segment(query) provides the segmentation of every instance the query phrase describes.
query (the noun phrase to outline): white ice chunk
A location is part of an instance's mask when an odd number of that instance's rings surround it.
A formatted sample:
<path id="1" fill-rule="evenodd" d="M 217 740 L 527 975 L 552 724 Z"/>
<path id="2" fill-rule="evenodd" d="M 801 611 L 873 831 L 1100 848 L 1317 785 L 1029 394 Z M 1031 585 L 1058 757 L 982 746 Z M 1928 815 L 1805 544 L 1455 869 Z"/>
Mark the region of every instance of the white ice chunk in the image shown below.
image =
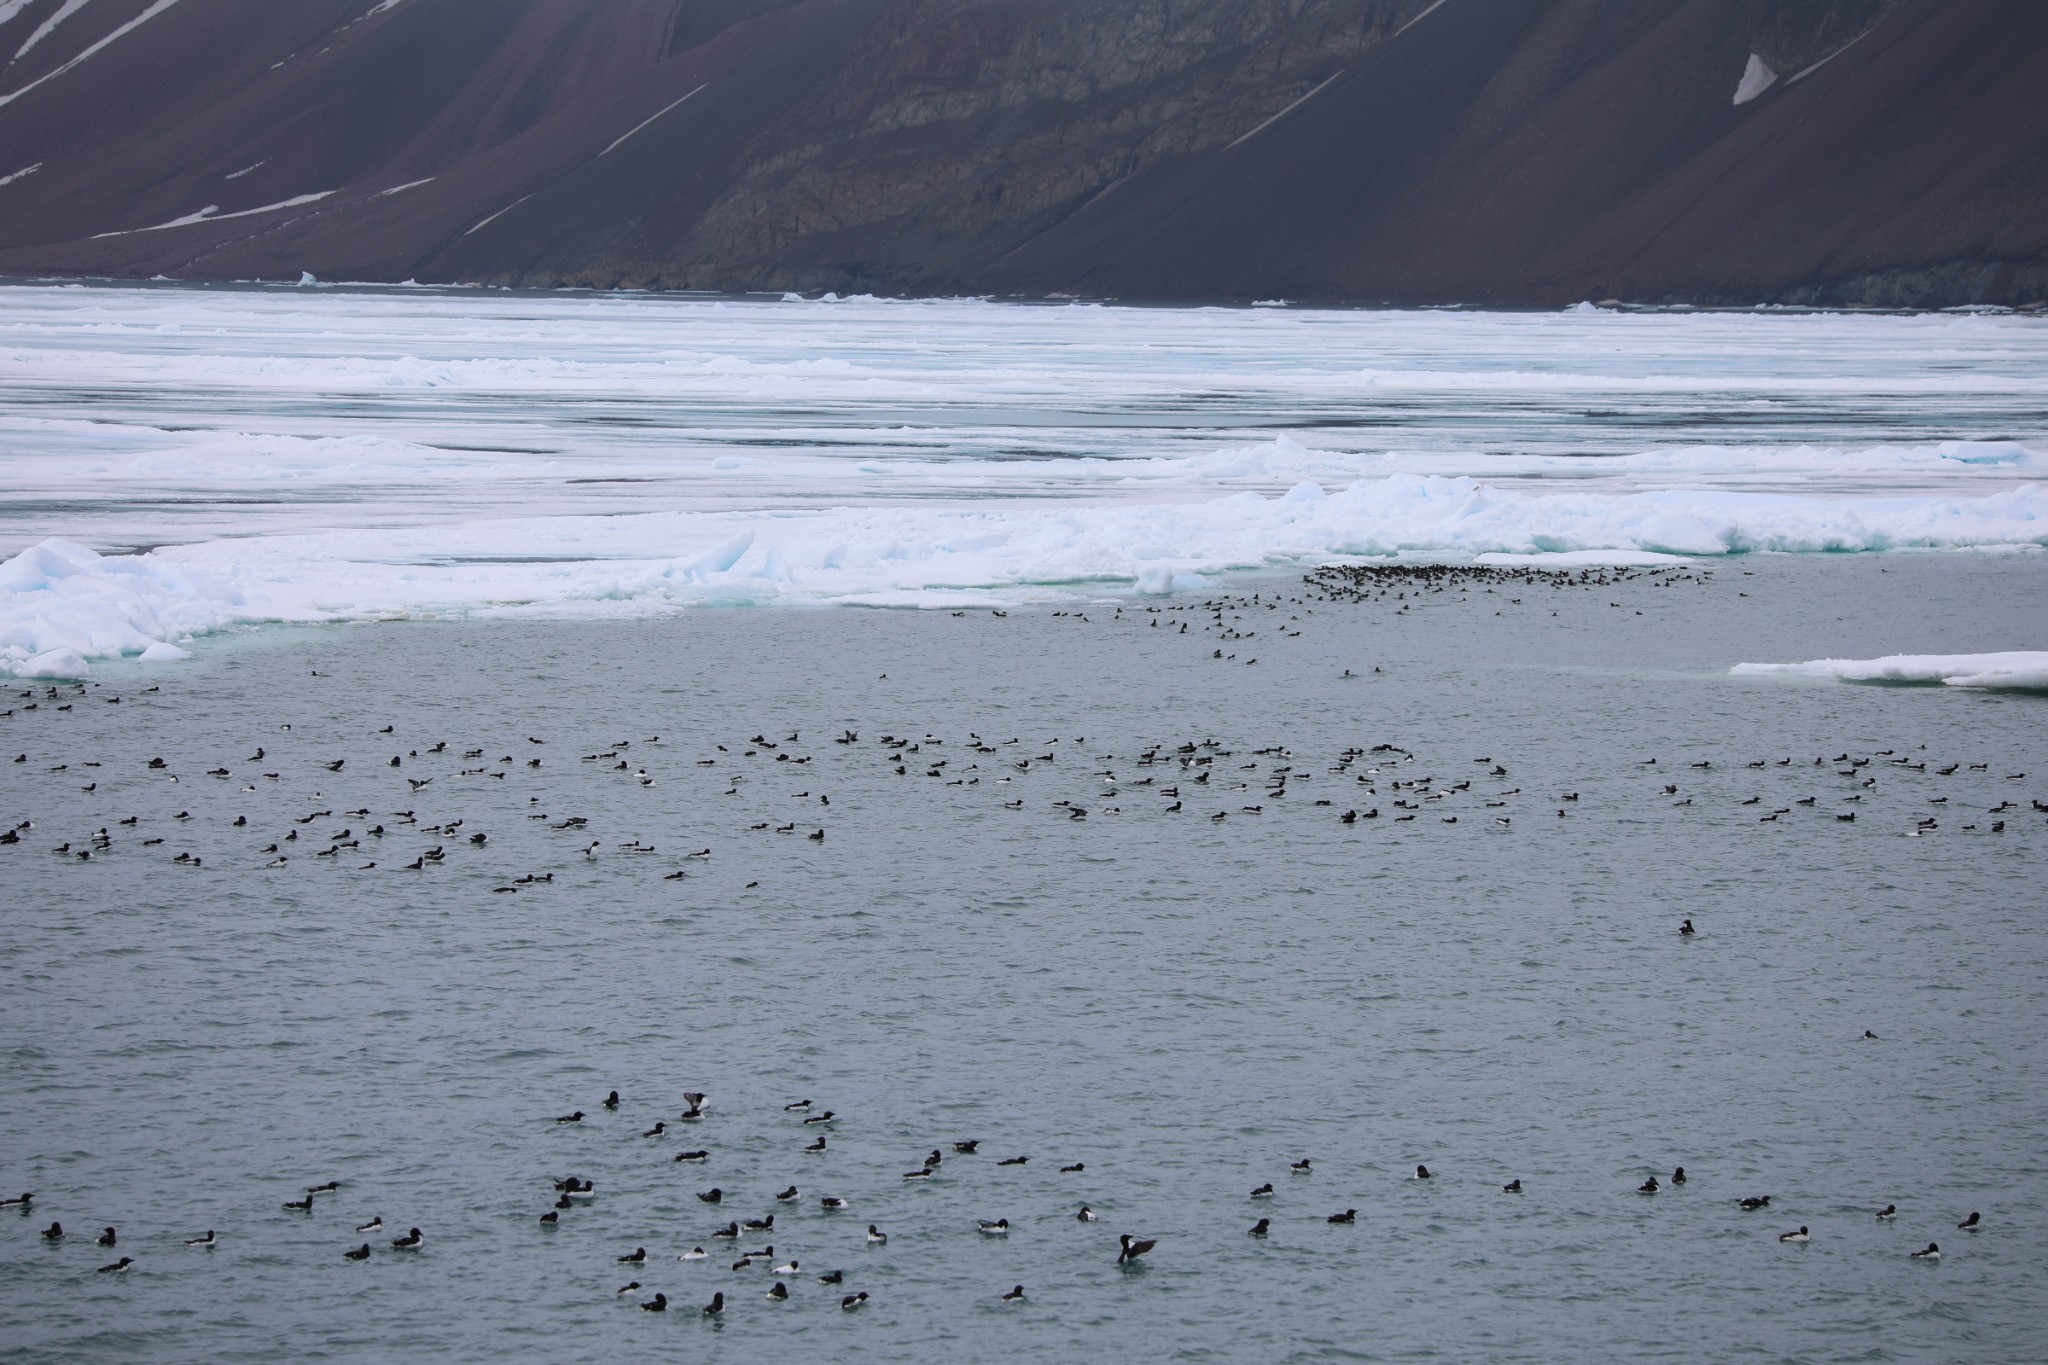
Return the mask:
<path id="1" fill-rule="evenodd" d="M 32 657 L 17 666 L 14 670 L 19 676 L 37 678 L 79 678 L 89 675 L 90 669 L 85 658 L 73 649 L 57 648 Z"/>
<path id="2" fill-rule="evenodd" d="M 143 650 L 139 657 L 142 662 L 167 662 L 185 660 L 192 657 L 190 652 L 167 642 L 160 641 L 151 644 Z"/>
<path id="3" fill-rule="evenodd" d="M 2048 651 L 2012 651 L 1995 653 L 1952 655 L 1897 655 L 1865 660 L 1826 659 L 1787 664 L 1741 663 L 1730 671 L 1743 676 L 1767 675 L 1824 677 L 1851 682 L 2030 690 L 2048 690 Z"/>

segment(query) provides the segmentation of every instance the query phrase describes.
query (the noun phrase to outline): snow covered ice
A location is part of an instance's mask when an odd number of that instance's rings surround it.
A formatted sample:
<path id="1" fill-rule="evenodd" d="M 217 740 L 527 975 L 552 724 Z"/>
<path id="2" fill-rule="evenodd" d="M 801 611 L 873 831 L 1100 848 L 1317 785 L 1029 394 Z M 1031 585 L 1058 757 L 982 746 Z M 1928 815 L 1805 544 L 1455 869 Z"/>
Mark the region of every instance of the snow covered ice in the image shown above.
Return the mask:
<path id="1" fill-rule="evenodd" d="M 520 294 L 475 290 L 98 288 L 16 287 L 0 296 L 0 480 L 0 669 L 42 674 L 248 624 L 501 612 L 612 615 L 714 603 L 932 606 L 1202 590 L 1223 573 L 1355 556 L 1669 556 L 2030 547 L 2048 544 L 2038 415 L 2048 394 L 2048 328 L 2014 316 L 1400 312 Z"/>

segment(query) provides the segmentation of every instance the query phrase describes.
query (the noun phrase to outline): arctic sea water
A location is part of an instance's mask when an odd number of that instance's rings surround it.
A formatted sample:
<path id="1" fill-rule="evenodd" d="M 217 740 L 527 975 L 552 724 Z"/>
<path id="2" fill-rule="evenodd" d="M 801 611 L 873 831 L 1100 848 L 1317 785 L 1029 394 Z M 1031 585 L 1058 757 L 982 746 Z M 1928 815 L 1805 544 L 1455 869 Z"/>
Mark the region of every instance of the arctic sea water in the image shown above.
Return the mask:
<path id="1" fill-rule="evenodd" d="M 2048 748 L 2039 693 L 1731 674 L 1735 663 L 2038 649 L 2046 635 L 2035 493 L 2048 353 L 2039 321 L 2008 317 L 1474 315 L 56 287 L 4 291 L 6 545 L 0 606 L 10 667 L 69 651 L 91 680 L 22 679 L 6 692 L 0 791 L 9 969 L 0 983 L 0 1194 L 37 1194 L 0 1237 L 0 1346 L 22 1359 L 484 1358 L 1414 1360 L 2033 1360 L 2048 1335 L 2041 883 Z M 1315 599 L 1301 573 L 1371 539 L 1398 561 L 1562 565 L 1585 578 L 1401 579 L 1362 603 Z M 784 1305 L 712 1230 L 773 1212 L 777 1226 L 738 1244 L 802 1262 Z M 594 1178 L 597 1198 L 539 1222 L 568 1173 Z M 826 1153 L 785 1103 L 837 1110 Z M 1135 1270 L 1114 1264 L 1123 1232 L 1159 1241 Z M 790 603 L 944 608 L 787 612 Z M 279 1206 L 332 1179 L 309 1216 Z M 138 662 L 152 639 L 195 657 Z"/>

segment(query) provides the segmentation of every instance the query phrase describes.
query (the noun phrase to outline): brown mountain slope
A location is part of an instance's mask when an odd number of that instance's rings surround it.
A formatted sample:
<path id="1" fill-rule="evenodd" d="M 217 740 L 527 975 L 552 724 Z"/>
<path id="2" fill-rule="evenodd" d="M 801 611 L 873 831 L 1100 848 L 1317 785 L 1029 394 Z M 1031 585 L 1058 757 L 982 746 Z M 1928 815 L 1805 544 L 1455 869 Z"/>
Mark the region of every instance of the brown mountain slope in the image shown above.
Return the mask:
<path id="1" fill-rule="evenodd" d="M 1579 298 L 1935 304 L 2048 298 L 2048 7 L 2023 0 L 1109 0 L 175 0 L 0 1 L 0 273 L 445 280 L 690 287 L 1553 304 Z"/>

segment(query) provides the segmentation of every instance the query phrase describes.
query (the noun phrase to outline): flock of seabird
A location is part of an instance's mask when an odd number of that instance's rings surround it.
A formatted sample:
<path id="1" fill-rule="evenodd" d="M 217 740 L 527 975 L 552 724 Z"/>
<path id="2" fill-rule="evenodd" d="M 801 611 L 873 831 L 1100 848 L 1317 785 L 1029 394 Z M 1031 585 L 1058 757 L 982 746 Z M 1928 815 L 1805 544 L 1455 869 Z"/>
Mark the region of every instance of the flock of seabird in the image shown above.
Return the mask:
<path id="1" fill-rule="evenodd" d="M 613 1264 L 644 1274 L 655 1265 L 727 1264 L 727 1273 L 763 1272 L 768 1282 L 759 1297 L 778 1306 L 800 1296 L 792 1287 L 808 1282 L 825 1287 L 849 1313 L 870 1303 L 870 1291 L 849 1288 L 849 1271 L 841 1264 L 825 1270 L 788 1249 L 786 1213 L 806 1203 L 801 1180 L 790 1180 L 755 1216 L 737 1217 L 729 1206 L 736 1197 L 720 1185 L 696 1193 L 696 1199 L 724 1221 L 699 1235 L 683 1235 L 680 1253 L 652 1252 L 644 1245 L 610 1255 Z M 989 1161 L 978 1137 L 942 1142 L 901 1173 L 899 1181 L 924 1181 L 965 1168 L 1026 1166 L 1031 1156 L 1020 1154 Z M 794 1169 L 806 1156 L 823 1153 L 842 1115 L 802 1098 L 783 1105 Z M 595 1179 L 573 1173 L 549 1179 L 552 1203 L 537 1219 L 542 1232 L 558 1233 L 601 1196 Z M 1104 1264 L 1132 1270 L 1160 1246 L 1159 1239 L 1119 1233 L 1115 1256 L 1100 1251 Z M 649 1312 L 665 1312 L 672 1306 L 668 1292 L 634 1277 L 613 1293 Z M 689 1132 L 716 1131 L 706 1093 L 688 1092 L 675 1121 Z M 341 1196 L 340 1181 L 315 1183 L 280 1205 L 283 1212 L 311 1216 L 324 1198 Z M 819 1215 L 833 1221 L 876 1195 L 874 1190 L 847 1192 L 842 1182 L 839 1192 L 814 1199 Z M 1684 1166 L 1677 1166 L 1667 1178 L 1651 1173 L 1634 1192 L 1650 1198 L 1695 1188 Z M 557 1127 L 590 1123 L 596 1111 L 615 1121 L 625 1102 L 614 1089 L 592 1111 L 576 1110 L 545 1120 Z M 421 1227 L 387 1239 L 391 1254 L 418 1253 L 427 1245 Z M 976 1231 L 985 1238 L 1008 1238 L 1014 1226 L 1007 1215 L 976 1221 Z M 870 1252 L 889 1246 L 889 1232 L 869 1221 L 859 1241 Z M 1320 1217 L 1327 1227 L 1358 1225 L 1362 1210 L 1349 1206 Z M 1094 1224 L 1100 1220 L 1091 1205 L 1076 1199 L 1073 1210 L 1056 1223 Z M 717 1318 L 728 1310 L 728 1292 L 720 1287 L 701 1305 L 701 1315 Z M 1733 1201 L 1744 1214 L 1771 1209 L 1771 1195 L 1750 1193 Z M 1814 1238 L 1812 1226 L 1803 1224 L 1775 1236 L 1782 1245 L 1805 1245 Z M 712 1148 L 688 1148 L 665 1158 L 670 1163 L 713 1161 Z M 371 1240 L 338 1251 L 343 1261 L 366 1262 L 375 1254 Z M 185 1248 L 209 1252 L 221 1244 L 215 1229 L 183 1241 Z M 1247 1230 L 1247 1236 L 1265 1241 L 1277 1230 L 1274 1217 L 1262 1215 Z M 1276 1184 L 1269 1180 L 1251 1189 L 1246 1198 L 1256 1206 L 1277 1199 Z M 1311 1157 L 1288 1162 L 1288 1182 L 1317 1174 Z M 0 1200 L 25 1217 L 37 1210 L 34 1193 Z M 1089 1168 L 1080 1161 L 1041 1163 L 1065 1176 L 1083 1177 Z M 377 1236 L 387 1230 L 380 1215 L 353 1226 L 356 1237 Z M 126 1254 L 95 1269 L 102 1274 L 123 1274 L 138 1263 Z M 39 1234 L 47 1246 L 63 1245 L 68 1233 L 54 1220 Z M 1026 1300 L 1026 1287 L 1021 1282 L 993 1296 L 1008 1304 Z M 638 1134 L 641 1140 L 675 1135 L 664 1118 Z M 1972 1211 L 1955 1226 L 1966 1234 L 1985 1227 L 1980 1211 Z M 1940 1245 L 1931 1240 L 1909 1258 L 1930 1262 L 1942 1256 Z M 1432 1183 L 1441 1177 L 1426 1164 L 1416 1164 L 1408 1180 Z M 97 1248 L 117 1247 L 117 1228 L 108 1226 L 93 1239 Z M 1888 1203 L 1873 1216 L 1889 1226 L 1902 1217 L 1896 1203 Z M 1523 1196 L 1529 1188 L 1519 1176 L 1498 1186 L 1504 1195 Z M 783 1251 L 776 1248 L 778 1208 L 785 1214 Z M 709 1249 L 723 1242 L 731 1249 L 715 1253 Z M 1679 932 L 1692 933 L 1689 919 Z"/>

